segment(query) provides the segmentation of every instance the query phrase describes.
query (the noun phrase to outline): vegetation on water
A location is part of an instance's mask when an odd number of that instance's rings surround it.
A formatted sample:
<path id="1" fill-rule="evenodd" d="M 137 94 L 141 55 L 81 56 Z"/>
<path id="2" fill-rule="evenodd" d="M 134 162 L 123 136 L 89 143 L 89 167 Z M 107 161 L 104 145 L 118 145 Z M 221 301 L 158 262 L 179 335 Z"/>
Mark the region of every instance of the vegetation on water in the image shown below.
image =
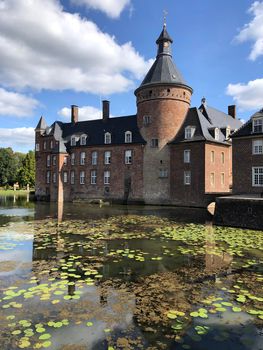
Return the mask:
<path id="1" fill-rule="evenodd" d="M 34 259 L 31 272 L 26 279 L 3 287 L 0 305 L 2 311 L 0 319 L 2 349 L 38 349 L 51 348 L 56 344 L 57 334 L 64 329 L 68 332 L 73 328 L 75 337 L 70 344 L 63 344 L 55 349 L 87 349 L 77 334 L 92 334 L 101 325 L 104 339 L 104 349 L 112 350 L 123 349 L 167 349 L 176 342 L 178 349 L 195 349 L 195 342 L 203 343 L 202 349 L 206 349 L 205 341 L 223 342 L 229 339 L 245 349 L 249 348 L 253 342 L 253 332 L 251 338 L 251 327 L 260 330 L 263 324 L 262 291 L 262 263 L 263 237 L 262 232 L 192 224 L 180 225 L 167 219 L 151 216 L 126 215 L 88 221 L 70 220 L 59 223 L 51 219 L 32 222 L 23 228 L 23 241 L 34 234 Z M 0 251 L 12 251 L 21 243 L 18 239 L 16 242 L 0 241 Z M 5 267 L 5 271 L 14 267 L 10 261 Z M 127 323 L 127 316 L 131 314 L 134 322 Z M 116 325 L 125 325 L 123 330 Z M 96 297 L 89 297 L 95 293 Z"/>
<path id="2" fill-rule="evenodd" d="M 20 188 L 26 187 L 28 183 L 32 188 L 35 183 L 35 154 L 32 150 L 25 154 L 19 152 L 15 152 L 10 148 L 0 148 L 0 187 L 4 187 L 8 189 L 9 186 L 14 186 L 12 185 L 18 181 Z"/>

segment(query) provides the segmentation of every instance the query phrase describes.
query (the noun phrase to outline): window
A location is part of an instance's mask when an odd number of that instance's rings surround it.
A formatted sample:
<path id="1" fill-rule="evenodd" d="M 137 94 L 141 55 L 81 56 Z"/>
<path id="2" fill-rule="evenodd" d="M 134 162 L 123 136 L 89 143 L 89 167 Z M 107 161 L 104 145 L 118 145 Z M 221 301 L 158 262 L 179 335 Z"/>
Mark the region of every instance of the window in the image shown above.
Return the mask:
<path id="1" fill-rule="evenodd" d="M 228 139 L 230 135 L 231 131 L 230 127 L 227 127 L 226 130 L 226 139 Z"/>
<path id="2" fill-rule="evenodd" d="M 92 165 L 97 165 L 98 152 L 97 151 L 93 151 L 92 154 Z"/>
<path id="3" fill-rule="evenodd" d="M 214 136 L 215 140 L 219 140 L 219 128 L 215 128 L 214 131 Z"/>
<path id="4" fill-rule="evenodd" d="M 87 135 L 81 135 L 80 141 L 80 145 L 86 145 L 86 143 Z"/>
<path id="5" fill-rule="evenodd" d="M 97 171 L 96 170 L 92 170 L 91 173 L 91 184 L 96 184 L 97 182 Z"/>
<path id="6" fill-rule="evenodd" d="M 215 155 L 214 151 L 211 151 L 211 162 L 214 163 L 215 161 Z"/>
<path id="7" fill-rule="evenodd" d="M 262 187 L 263 185 L 263 167 L 252 167 L 252 185 L 255 187 Z"/>
<path id="8" fill-rule="evenodd" d="M 68 182 L 68 173 L 67 172 L 63 172 L 63 182 L 66 183 Z"/>
<path id="9" fill-rule="evenodd" d="M 53 173 L 53 183 L 56 183 L 57 179 L 57 174 L 55 173 Z"/>
<path id="10" fill-rule="evenodd" d="M 159 172 L 159 177 L 162 178 L 167 178 L 168 176 L 168 170 L 166 169 L 160 169 Z"/>
<path id="11" fill-rule="evenodd" d="M 225 162 L 225 153 L 223 152 L 221 152 L 221 163 L 224 164 Z"/>
<path id="12" fill-rule="evenodd" d="M 216 174 L 212 173 L 210 175 L 210 185 L 213 186 L 215 185 L 215 175 Z"/>
<path id="13" fill-rule="evenodd" d="M 144 115 L 143 118 L 143 125 L 147 126 L 148 125 L 151 123 L 151 116 L 147 115 Z"/>
<path id="14" fill-rule="evenodd" d="M 131 143 L 132 141 L 132 132 L 128 131 L 126 131 L 125 134 L 125 143 Z"/>
<path id="15" fill-rule="evenodd" d="M 188 126 L 185 128 L 185 139 L 190 139 L 194 136 L 195 128 L 196 127 Z"/>
<path id="16" fill-rule="evenodd" d="M 104 134 L 104 143 L 107 144 L 111 144 L 111 133 L 107 132 Z"/>
<path id="17" fill-rule="evenodd" d="M 225 174 L 223 173 L 221 173 L 221 185 L 224 186 L 225 184 Z"/>
<path id="18" fill-rule="evenodd" d="M 184 163 L 190 163 L 190 159 L 191 151 L 189 150 L 184 150 Z"/>
<path id="19" fill-rule="evenodd" d="M 71 146 L 76 146 L 76 138 L 77 137 L 73 136 L 71 138 Z"/>
<path id="20" fill-rule="evenodd" d="M 85 164 L 85 160 L 86 154 L 85 152 L 81 152 L 80 155 L 80 165 L 84 165 Z"/>
<path id="21" fill-rule="evenodd" d="M 111 152 L 110 151 L 106 151 L 104 154 L 104 163 L 106 164 L 110 164 L 111 162 Z"/>
<path id="22" fill-rule="evenodd" d="M 184 171 L 184 185 L 190 185 L 191 183 L 191 172 L 189 171 Z"/>
<path id="23" fill-rule="evenodd" d="M 51 166 L 50 165 L 51 156 L 49 155 L 47 155 L 47 167 Z"/>
<path id="24" fill-rule="evenodd" d="M 125 164 L 131 164 L 132 162 L 132 151 L 130 150 L 126 150 L 125 153 Z"/>
<path id="25" fill-rule="evenodd" d="M 71 156 L 71 165 L 75 165 L 75 153 L 72 153 Z"/>
<path id="26" fill-rule="evenodd" d="M 64 165 L 68 165 L 67 164 L 68 159 L 66 155 L 64 158 L 64 163 L 63 161 Z"/>
<path id="27" fill-rule="evenodd" d="M 54 167 L 56 164 L 56 157 L 55 154 L 52 158 L 52 163 Z"/>
<path id="28" fill-rule="evenodd" d="M 110 171 L 104 171 L 104 184 L 110 184 Z"/>
<path id="29" fill-rule="evenodd" d="M 75 173 L 76 172 L 72 171 L 71 170 L 70 179 L 71 184 L 74 184 L 75 182 Z"/>
<path id="30" fill-rule="evenodd" d="M 46 183 L 49 184 L 50 182 L 50 171 L 47 171 L 46 176 Z"/>
<path id="31" fill-rule="evenodd" d="M 39 149 L 39 143 L 36 143 L 35 150 L 38 151 L 39 151 L 40 147 Z"/>
<path id="32" fill-rule="evenodd" d="M 151 139 L 150 146 L 152 148 L 158 148 L 158 139 Z"/>
<path id="33" fill-rule="evenodd" d="M 85 182 L 85 173 L 86 172 L 82 171 L 80 173 L 80 184 L 84 184 Z"/>
<path id="34" fill-rule="evenodd" d="M 47 144 L 45 140 L 43 143 L 43 149 L 46 150 L 47 146 Z"/>
<path id="35" fill-rule="evenodd" d="M 259 118 L 257 119 L 253 119 L 253 131 L 254 133 L 261 132 L 263 131 L 263 118 Z"/>
<path id="36" fill-rule="evenodd" d="M 52 150 L 54 145 L 52 139 L 50 142 L 50 150 L 51 148 Z"/>
<path id="37" fill-rule="evenodd" d="M 253 140 L 253 154 L 263 154 L 263 139 L 259 139 L 261 140 Z"/>

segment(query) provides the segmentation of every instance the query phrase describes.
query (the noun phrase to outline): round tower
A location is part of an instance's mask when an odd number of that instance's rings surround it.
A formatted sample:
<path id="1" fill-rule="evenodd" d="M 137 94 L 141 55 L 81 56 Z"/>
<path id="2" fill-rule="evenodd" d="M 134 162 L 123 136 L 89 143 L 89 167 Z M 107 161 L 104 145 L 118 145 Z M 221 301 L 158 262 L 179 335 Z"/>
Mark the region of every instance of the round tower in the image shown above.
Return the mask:
<path id="1" fill-rule="evenodd" d="M 166 29 L 166 24 L 164 24 L 163 29 L 159 37 L 156 41 L 158 48 L 156 59 L 140 86 L 134 92 L 136 97 L 137 105 L 137 123 L 142 136 L 147 142 L 144 152 L 144 198 L 146 203 L 156 204 L 169 203 L 170 197 L 170 152 L 168 143 L 174 138 L 181 126 L 190 106 L 193 89 L 187 85 L 172 59 L 172 54 L 171 45 L 173 42 Z"/>

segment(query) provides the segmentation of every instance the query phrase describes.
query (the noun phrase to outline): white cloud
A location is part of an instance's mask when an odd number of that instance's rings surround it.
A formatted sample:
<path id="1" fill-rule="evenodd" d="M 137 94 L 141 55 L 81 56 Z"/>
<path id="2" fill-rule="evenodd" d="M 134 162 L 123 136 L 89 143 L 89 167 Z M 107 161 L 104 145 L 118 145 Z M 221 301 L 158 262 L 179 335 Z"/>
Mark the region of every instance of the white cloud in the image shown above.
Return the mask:
<path id="1" fill-rule="evenodd" d="M 26 96 L 22 94 L 8 91 L 2 88 L 0 88 L 0 115 L 7 116 L 23 117 L 32 115 L 33 112 L 35 108 L 39 105 L 38 101 L 32 98 Z"/>
<path id="2" fill-rule="evenodd" d="M 84 5 L 88 8 L 90 8 L 104 12 L 108 16 L 112 18 L 118 18 L 123 10 L 124 10 L 124 8 L 128 6 L 130 2 L 130 0 L 71 0 L 71 2 L 77 5 Z"/>
<path id="3" fill-rule="evenodd" d="M 79 121 L 88 120 L 92 120 L 101 119 L 102 117 L 102 110 L 91 106 L 82 106 L 84 107 L 79 107 Z M 71 117 L 71 109 L 67 107 L 65 107 L 58 111 L 58 114 L 67 120 L 70 121 Z M 115 117 L 111 115 L 110 115 L 110 117 Z"/>
<path id="4" fill-rule="evenodd" d="M 35 135 L 34 128 L 30 127 L 24 127 L 20 128 L 0 128 L 0 147 L 12 147 L 13 150 L 26 152 L 31 149 L 34 149 L 34 141 Z"/>
<path id="5" fill-rule="evenodd" d="M 94 23 L 75 14 L 64 11 L 58 0 L 0 0 L 0 50 L 1 54 L 0 79 L 2 85 L 14 88 L 27 88 L 59 90 L 70 89 L 87 92 L 105 94 L 120 92 L 133 88 L 135 79 L 141 79 L 153 61 L 145 61 L 134 48 L 131 41 L 119 46 L 114 37 L 102 32 Z"/>
<path id="6" fill-rule="evenodd" d="M 263 107 L 263 78 L 250 81 L 246 84 L 242 83 L 232 84 L 228 84 L 226 92 L 227 94 L 233 97 L 234 101 L 237 103 L 238 107 L 242 110 L 252 110 L 259 109 Z"/>
<path id="7" fill-rule="evenodd" d="M 251 51 L 249 57 L 252 61 L 256 60 L 259 56 L 263 55 L 263 1 L 255 1 L 250 7 L 249 11 L 254 17 L 251 22 L 245 25 L 236 38 L 240 42 L 251 41 L 253 42 L 253 46 Z"/>

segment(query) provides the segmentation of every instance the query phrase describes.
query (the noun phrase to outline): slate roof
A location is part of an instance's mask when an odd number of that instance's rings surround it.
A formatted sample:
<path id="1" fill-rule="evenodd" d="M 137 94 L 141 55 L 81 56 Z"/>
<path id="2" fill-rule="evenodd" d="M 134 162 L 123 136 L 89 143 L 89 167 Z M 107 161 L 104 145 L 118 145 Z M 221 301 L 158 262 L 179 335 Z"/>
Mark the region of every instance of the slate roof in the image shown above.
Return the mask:
<path id="1" fill-rule="evenodd" d="M 47 124 L 43 116 L 42 115 L 37 125 L 35 130 L 40 129 L 45 130 L 47 128 Z"/>
<path id="2" fill-rule="evenodd" d="M 59 149 L 55 149 L 57 150 L 63 151 L 63 145 L 65 146 L 64 151 L 68 150 L 72 147 L 80 146 L 80 141 L 77 141 L 76 146 L 71 146 L 70 144 L 71 136 L 75 135 L 77 137 L 83 134 L 87 134 L 86 146 L 95 146 L 104 145 L 104 135 L 107 131 L 111 133 L 111 145 L 116 145 L 125 144 L 125 131 L 132 131 L 132 144 L 145 144 L 146 142 L 142 137 L 137 126 L 137 119 L 135 114 L 131 116 L 126 116 L 122 117 L 110 118 L 106 121 L 102 119 L 94 120 L 82 121 L 75 123 L 65 123 L 58 121 L 52 124 L 49 131 L 47 128 L 47 135 L 54 135 L 54 137 L 59 143 Z"/>
<path id="3" fill-rule="evenodd" d="M 263 131 L 255 133 L 252 128 L 253 126 L 253 118 L 258 117 L 262 117 L 263 119 L 263 109 L 261 109 L 261 110 L 252 115 L 250 119 L 244 124 L 235 132 L 231 135 L 231 138 L 235 138 L 239 137 L 250 136 L 252 135 L 256 137 L 256 136 L 261 135 L 259 136 L 263 135 Z"/>
<path id="4" fill-rule="evenodd" d="M 172 144 L 193 142 L 200 141 L 208 141 L 216 143 L 226 144 L 230 144 L 229 140 L 226 140 L 225 131 L 228 126 L 232 132 L 243 124 L 239 120 L 232 117 L 216 109 L 209 107 L 203 104 L 198 108 L 194 107 L 189 109 L 184 121 L 182 125 L 174 139 L 170 143 Z M 187 126 L 191 126 L 195 127 L 195 131 L 193 137 L 190 139 L 185 139 L 185 129 Z M 214 132 L 215 128 L 219 128 L 219 137 L 216 141 L 214 137 Z"/>

